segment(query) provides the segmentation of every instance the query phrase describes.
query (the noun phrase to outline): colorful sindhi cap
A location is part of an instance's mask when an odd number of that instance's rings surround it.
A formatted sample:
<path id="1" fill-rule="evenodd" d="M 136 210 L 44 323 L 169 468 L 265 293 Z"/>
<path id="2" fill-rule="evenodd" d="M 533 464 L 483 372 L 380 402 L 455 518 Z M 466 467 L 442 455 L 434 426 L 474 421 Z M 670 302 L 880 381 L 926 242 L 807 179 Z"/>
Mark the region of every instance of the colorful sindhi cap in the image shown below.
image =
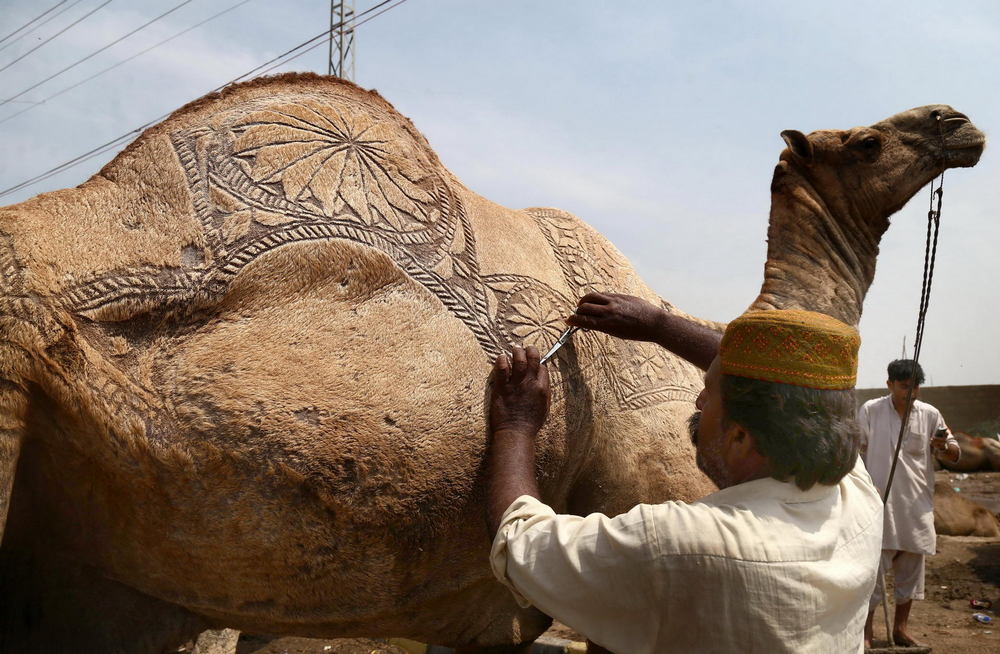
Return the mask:
<path id="1" fill-rule="evenodd" d="M 721 341 L 721 372 L 724 374 L 818 389 L 850 389 L 855 387 L 860 337 L 855 329 L 825 314 L 801 310 L 769 310 L 746 313 L 729 323 Z"/>

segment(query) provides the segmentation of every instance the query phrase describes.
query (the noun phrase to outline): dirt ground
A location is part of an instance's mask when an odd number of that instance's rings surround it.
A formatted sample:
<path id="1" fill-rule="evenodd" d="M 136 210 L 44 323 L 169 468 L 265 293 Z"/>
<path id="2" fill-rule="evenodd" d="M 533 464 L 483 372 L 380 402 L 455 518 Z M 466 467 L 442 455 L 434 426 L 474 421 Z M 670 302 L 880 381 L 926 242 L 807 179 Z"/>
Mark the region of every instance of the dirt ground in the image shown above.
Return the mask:
<path id="1" fill-rule="evenodd" d="M 1000 652 L 1000 610 L 984 611 L 993 618 L 992 624 L 981 624 L 971 617 L 977 611 L 969 606 L 970 599 L 987 599 L 993 602 L 996 609 L 1000 609 L 1000 539 L 951 536 L 938 536 L 938 553 L 927 561 L 925 586 L 926 600 L 915 602 L 911 615 L 911 636 L 931 647 L 933 651 L 950 654 L 982 654 L 986 652 Z M 245 635 L 241 639 L 239 654 L 409 654 L 406 649 L 383 640 L 360 639 L 342 640 L 316 640 L 297 638 L 282 638 L 271 642 Z M 965 473 L 939 472 L 939 479 L 946 479 L 965 496 L 982 504 L 994 512 L 1000 512 L 1000 472 Z M 885 627 L 880 609 L 876 614 L 875 624 L 876 646 L 884 645 Z M 568 629 L 559 625 L 549 633 L 562 639 L 583 640 Z"/>

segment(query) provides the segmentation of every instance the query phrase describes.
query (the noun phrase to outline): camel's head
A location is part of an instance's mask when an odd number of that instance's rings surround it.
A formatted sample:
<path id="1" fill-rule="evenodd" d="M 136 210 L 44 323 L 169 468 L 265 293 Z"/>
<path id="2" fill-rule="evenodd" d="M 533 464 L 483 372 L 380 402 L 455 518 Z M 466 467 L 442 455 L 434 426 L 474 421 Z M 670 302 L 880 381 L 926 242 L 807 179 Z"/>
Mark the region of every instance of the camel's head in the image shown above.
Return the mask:
<path id="1" fill-rule="evenodd" d="M 870 126 L 843 130 L 822 130 L 806 135 L 792 129 L 781 133 L 788 147 L 780 159 L 805 177 L 826 201 L 846 200 L 858 215 L 884 219 L 899 209 L 919 190 L 947 168 L 975 166 L 985 146 L 985 135 L 963 114 L 946 105 L 928 105 L 903 112 Z"/>

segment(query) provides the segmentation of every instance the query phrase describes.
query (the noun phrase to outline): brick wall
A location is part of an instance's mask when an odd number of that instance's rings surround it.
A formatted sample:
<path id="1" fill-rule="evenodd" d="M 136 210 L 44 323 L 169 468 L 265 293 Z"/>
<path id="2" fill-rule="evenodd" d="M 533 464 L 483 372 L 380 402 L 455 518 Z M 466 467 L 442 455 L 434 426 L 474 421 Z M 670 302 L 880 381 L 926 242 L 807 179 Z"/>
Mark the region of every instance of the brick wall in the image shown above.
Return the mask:
<path id="1" fill-rule="evenodd" d="M 942 414 L 945 421 L 952 430 L 967 431 L 985 421 L 1000 419 L 1000 385 L 980 385 L 976 386 L 945 386 L 935 387 L 931 386 L 921 387 L 919 399 L 936 407 Z M 858 405 L 870 399 L 888 394 L 887 388 L 883 387 L 872 389 L 856 389 Z"/>

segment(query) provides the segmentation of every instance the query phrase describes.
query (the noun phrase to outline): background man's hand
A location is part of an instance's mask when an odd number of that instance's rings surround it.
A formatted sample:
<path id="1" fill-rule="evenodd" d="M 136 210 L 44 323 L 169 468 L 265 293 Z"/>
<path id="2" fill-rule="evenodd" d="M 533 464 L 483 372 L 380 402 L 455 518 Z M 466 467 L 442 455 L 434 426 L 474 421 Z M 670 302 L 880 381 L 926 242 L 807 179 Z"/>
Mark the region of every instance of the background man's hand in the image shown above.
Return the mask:
<path id="1" fill-rule="evenodd" d="M 933 452 L 940 453 L 944 453 L 947 448 L 947 439 L 949 432 L 947 428 L 938 428 L 931 440 L 931 447 Z"/>
<path id="2" fill-rule="evenodd" d="M 569 325 L 603 332 L 618 338 L 641 341 L 657 341 L 663 327 L 663 309 L 637 297 L 622 294 L 596 293 L 584 295 L 579 301 L 575 313 L 568 317 L 566 321 Z"/>
<path id="3" fill-rule="evenodd" d="M 515 346 L 510 359 L 505 355 L 500 355 L 495 362 L 491 378 L 489 425 L 492 435 L 504 431 L 530 432 L 531 437 L 540 430 L 547 416 L 550 398 L 550 389 L 547 369 L 540 364 L 540 356 L 537 348 L 530 346 L 525 350 Z"/>
<path id="4" fill-rule="evenodd" d="M 943 458 L 954 463 L 958 461 L 961 455 L 961 450 L 957 443 L 952 442 L 948 442 L 947 438 L 950 434 L 946 427 L 937 430 L 931 441 L 931 450 L 936 457 Z"/>

